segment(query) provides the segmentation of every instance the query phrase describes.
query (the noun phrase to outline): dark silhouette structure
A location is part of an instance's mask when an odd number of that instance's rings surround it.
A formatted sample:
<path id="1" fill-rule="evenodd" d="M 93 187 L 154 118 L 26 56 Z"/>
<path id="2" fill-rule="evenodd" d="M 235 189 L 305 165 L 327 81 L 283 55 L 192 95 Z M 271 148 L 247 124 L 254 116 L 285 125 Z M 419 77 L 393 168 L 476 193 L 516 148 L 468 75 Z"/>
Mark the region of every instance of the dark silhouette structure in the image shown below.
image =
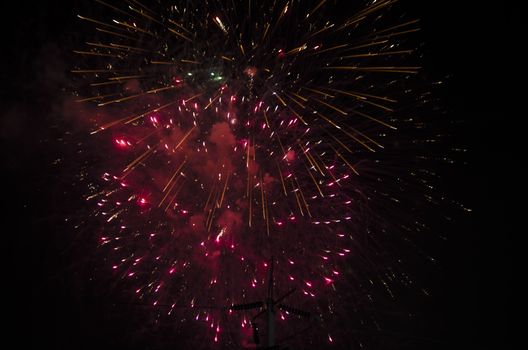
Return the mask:
<path id="1" fill-rule="evenodd" d="M 293 288 L 279 298 L 274 299 L 274 260 L 272 256 L 270 260 L 270 269 L 268 281 L 268 290 L 265 302 L 259 301 L 249 303 L 233 305 L 229 308 L 235 311 L 257 309 L 261 309 L 261 311 L 251 318 L 251 324 L 253 331 L 253 338 L 255 343 L 259 349 L 279 349 L 279 346 L 275 344 L 275 328 L 276 310 L 278 309 L 307 319 L 310 317 L 310 313 L 282 303 L 282 301 L 292 294 L 297 289 Z M 266 316 L 267 332 L 267 343 L 265 347 L 258 347 L 260 343 L 260 338 L 258 326 L 255 320 L 264 315 Z"/>

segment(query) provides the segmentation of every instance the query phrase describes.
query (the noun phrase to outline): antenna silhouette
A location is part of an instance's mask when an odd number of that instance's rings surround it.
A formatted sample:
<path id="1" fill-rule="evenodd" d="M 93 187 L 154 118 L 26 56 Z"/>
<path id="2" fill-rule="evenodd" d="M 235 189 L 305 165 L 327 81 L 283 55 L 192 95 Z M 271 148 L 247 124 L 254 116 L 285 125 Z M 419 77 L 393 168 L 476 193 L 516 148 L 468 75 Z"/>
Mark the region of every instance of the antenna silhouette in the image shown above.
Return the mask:
<path id="1" fill-rule="evenodd" d="M 310 313 L 291 306 L 280 303 L 286 298 L 294 292 L 296 288 L 292 289 L 277 299 L 274 299 L 274 259 L 272 255 L 270 261 L 270 268 L 268 280 L 268 287 L 267 296 L 265 302 L 259 301 L 249 303 L 232 305 L 230 309 L 235 311 L 257 309 L 264 308 L 251 319 L 251 324 L 253 331 L 253 339 L 257 347 L 260 342 L 258 327 L 255 320 L 265 314 L 266 315 L 267 333 L 267 343 L 266 347 L 260 347 L 260 349 L 279 349 L 275 344 L 275 334 L 276 308 L 304 318 L 310 318 Z"/>

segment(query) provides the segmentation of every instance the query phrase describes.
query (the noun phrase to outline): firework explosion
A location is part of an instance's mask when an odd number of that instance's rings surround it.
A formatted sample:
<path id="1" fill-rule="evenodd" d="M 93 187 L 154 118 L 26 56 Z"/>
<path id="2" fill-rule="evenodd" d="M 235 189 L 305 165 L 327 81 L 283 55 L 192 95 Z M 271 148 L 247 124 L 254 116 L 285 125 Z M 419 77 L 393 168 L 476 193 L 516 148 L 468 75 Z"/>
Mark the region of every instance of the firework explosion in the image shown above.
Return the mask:
<path id="1" fill-rule="evenodd" d="M 97 237 L 104 263 L 123 289 L 131 291 L 135 299 L 162 311 L 161 317 L 202 324 L 199 346 L 253 347 L 250 322 L 253 312 L 233 312 L 228 306 L 265 298 L 270 257 L 275 256 L 275 288 L 278 295 L 296 289 L 288 298 L 290 304 L 311 311 L 312 321 L 299 319 L 285 310 L 278 312 L 279 336 L 303 344 L 352 348 L 368 345 L 368 337 L 360 333 L 352 339 L 337 325 L 345 323 L 352 329 L 380 329 L 384 326 L 372 309 L 383 300 L 396 300 L 398 291 L 413 284 L 397 256 L 387 253 L 386 242 L 426 228 L 409 209 L 401 209 L 409 192 L 421 193 L 427 185 L 427 171 L 414 169 L 415 155 L 401 145 L 420 147 L 420 142 L 405 139 L 405 130 L 422 126 L 415 116 L 393 112 L 412 102 L 423 103 L 427 97 L 417 95 L 407 82 L 421 69 L 412 63 L 414 47 L 409 37 L 419 30 L 419 20 L 389 17 L 398 1 L 384 0 L 344 5 L 334 1 L 187 1 L 142 3 L 135 1 L 95 1 L 93 14 L 78 14 L 78 18 L 93 29 L 93 37 L 75 52 L 80 56 L 72 72 L 79 78 L 76 94 L 90 123 L 93 144 L 99 144 L 99 161 L 91 171 L 99 180 L 92 182 L 86 200 L 94 206 L 92 218 L 100 223 Z M 310 328 L 310 336 L 293 337 Z"/>

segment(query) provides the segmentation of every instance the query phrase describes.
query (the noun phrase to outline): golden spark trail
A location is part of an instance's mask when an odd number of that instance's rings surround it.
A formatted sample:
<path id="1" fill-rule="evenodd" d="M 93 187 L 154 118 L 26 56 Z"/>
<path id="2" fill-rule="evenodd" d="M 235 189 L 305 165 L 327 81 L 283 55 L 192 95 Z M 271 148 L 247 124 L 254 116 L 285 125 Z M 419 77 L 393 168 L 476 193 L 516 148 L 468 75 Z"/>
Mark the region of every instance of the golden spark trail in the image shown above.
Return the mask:
<path id="1" fill-rule="evenodd" d="M 398 101 L 389 98 L 380 96 L 363 93 L 362 92 L 348 91 L 339 90 L 337 89 L 327 88 L 328 90 L 339 93 L 355 97 L 363 100 L 367 98 L 372 98 L 395 103 Z"/>
<path id="2" fill-rule="evenodd" d="M 317 6 L 316 4 L 316 7 L 309 12 L 306 16 L 306 18 L 308 18 L 316 12 L 326 1 L 327 0 L 321 0 Z"/>
<path id="3" fill-rule="evenodd" d="M 322 199 L 324 196 L 319 185 L 316 180 L 312 173 L 311 174 L 310 168 L 307 167 L 305 163 L 304 165 L 305 167 L 307 172 L 310 176 L 319 193 Z"/>
<path id="4" fill-rule="evenodd" d="M 355 168 L 349 163 L 343 155 L 332 146 L 331 146 L 334 151 L 345 163 L 356 175 L 360 175 L 359 174 Z"/>
<path id="5" fill-rule="evenodd" d="M 122 38 L 130 40 L 136 40 L 136 38 L 135 38 L 121 34 L 117 33 L 111 31 L 96 27 L 96 31 L 97 31 L 108 34 L 120 37 L 121 38 Z"/>
<path id="6" fill-rule="evenodd" d="M 325 97 L 334 98 L 335 96 L 329 94 L 321 91 L 319 90 L 314 89 L 306 87 L 302 87 L 302 89 L 310 91 L 321 95 Z"/>
<path id="7" fill-rule="evenodd" d="M 331 125 L 333 126 L 344 133 L 351 138 L 362 145 L 367 149 L 372 152 L 375 152 L 375 150 L 353 135 L 351 134 L 347 131 L 343 129 L 328 118 L 320 113 L 318 111 L 317 114 L 318 115 Z"/>
<path id="8" fill-rule="evenodd" d="M 173 203 L 175 199 L 179 193 L 184 187 L 185 179 L 183 179 L 183 180 L 178 186 L 178 187 L 174 193 L 174 194 L 167 203 L 167 205 L 164 210 L 165 211 L 167 211 L 172 203 Z"/>
<path id="9" fill-rule="evenodd" d="M 170 194 L 175 186 L 176 186 L 180 178 L 179 176 L 170 186 L 168 190 L 158 205 L 158 209 L 159 208 L 161 207 L 163 203 Z M 169 201 L 169 207 L 171 202 L 172 201 Z"/>
<path id="10" fill-rule="evenodd" d="M 402 67 L 391 66 L 369 67 L 347 66 L 331 66 L 329 67 L 324 67 L 321 69 L 330 70 L 349 70 L 356 71 L 377 72 L 396 73 L 400 73 L 417 74 L 419 69 L 422 67 L 408 67 L 400 66 Z"/>
<path id="11" fill-rule="evenodd" d="M 316 98 L 314 98 L 316 101 L 323 105 L 336 111 L 341 114 L 347 116 L 348 114 L 348 113 L 332 105 L 320 100 Z"/>
<path id="12" fill-rule="evenodd" d="M 184 136 L 180 142 L 174 147 L 174 149 L 178 149 L 187 139 L 192 132 L 196 129 L 196 126 L 193 126 Z"/>
<path id="13" fill-rule="evenodd" d="M 225 193 L 227 189 L 228 183 L 230 177 L 230 173 L 228 173 L 223 189 L 221 197 L 219 202 L 217 206 L 219 208 L 221 207 L 224 199 Z"/>
<path id="14" fill-rule="evenodd" d="M 286 197 L 288 196 L 287 193 L 285 185 L 284 180 L 280 166 L 278 162 L 276 160 L 276 166 L 277 164 L 278 171 L 280 178 L 283 190 L 284 193 Z"/>
<path id="15" fill-rule="evenodd" d="M 163 192 L 165 192 L 167 188 L 168 188 L 170 184 L 174 179 L 180 172 L 183 167 L 186 163 L 186 160 L 184 160 L 177 169 L 174 173 L 173 175 L 169 180 L 162 191 Z"/>
<path id="16" fill-rule="evenodd" d="M 312 217 L 309 207 L 309 206 L 307 203 L 304 195 L 300 185 L 298 182 L 297 178 L 295 176 L 295 181 L 299 190 L 300 195 L 303 202 L 305 206 L 307 213 L 310 218 Z"/>
<path id="17" fill-rule="evenodd" d="M 149 94 L 153 94 L 162 91 L 176 88 L 176 86 L 168 86 L 170 87 L 166 87 L 158 88 L 137 94 L 129 96 L 104 102 L 105 103 L 99 103 L 98 106 L 105 106 L 110 104 L 123 102 L 132 99 L 148 95 Z M 117 77 L 115 78 L 111 78 L 109 79 L 116 80 L 122 80 L 133 79 L 136 77 Z"/>
<path id="18" fill-rule="evenodd" d="M 413 52 L 413 50 L 402 50 L 398 51 L 391 51 L 385 52 L 369 53 L 359 54 L 343 56 L 340 57 L 341 59 L 356 58 L 372 57 L 381 56 L 393 55 L 404 54 L 409 54 Z"/>
<path id="19" fill-rule="evenodd" d="M 194 41 L 183 34 L 171 28 L 167 28 L 169 31 L 177 36 L 182 38 L 187 41 L 192 43 Z"/>

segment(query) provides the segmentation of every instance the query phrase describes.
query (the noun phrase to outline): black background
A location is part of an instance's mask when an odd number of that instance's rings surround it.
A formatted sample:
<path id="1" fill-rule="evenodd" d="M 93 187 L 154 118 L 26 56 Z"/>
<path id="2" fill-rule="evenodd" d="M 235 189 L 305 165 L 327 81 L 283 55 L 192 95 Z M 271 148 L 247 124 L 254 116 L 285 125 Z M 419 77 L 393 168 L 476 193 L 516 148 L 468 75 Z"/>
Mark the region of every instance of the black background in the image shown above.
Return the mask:
<path id="1" fill-rule="evenodd" d="M 518 38 L 520 13 L 506 2 L 498 3 L 471 1 L 406 1 L 412 14 L 422 19 L 423 36 L 426 42 L 425 61 L 428 71 L 438 77 L 452 75 L 443 99 L 447 110 L 457 119 L 465 121 L 458 130 L 453 130 L 454 142 L 468 147 L 467 165 L 456 165 L 443 173 L 448 194 L 473 209 L 472 213 L 462 217 L 451 232 L 440 263 L 444 271 L 436 286 L 434 302 L 426 311 L 435 329 L 414 336 L 432 334 L 439 340 L 433 347 L 444 349 L 511 348 L 510 328 L 511 234 L 513 226 L 509 207 L 516 184 L 515 167 L 515 129 L 520 127 L 519 114 L 513 110 L 515 65 L 521 50 Z M 49 164 L 60 151 L 60 146 L 44 141 L 58 137 L 50 126 L 56 124 L 51 102 L 62 76 L 59 50 L 77 40 L 75 10 L 80 2 L 49 1 L 36 4 L 22 3 L 3 13 L 1 68 L 2 73 L 0 123 L 3 185 L 1 237 L 3 257 L 2 293 L 3 319 L 15 348 L 45 348 L 64 349 L 105 348 L 119 343 L 120 332 L 134 332 L 134 325 L 122 318 L 108 319 L 110 306 L 91 302 L 85 284 L 79 285 L 78 272 L 72 262 L 76 250 L 69 247 L 71 236 L 64 240 L 65 226 L 60 225 L 62 213 L 55 208 L 66 208 L 69 203 L 61 203 L 61 179 Z M 120 322 L 119 333 L 107 328 Z"/>

